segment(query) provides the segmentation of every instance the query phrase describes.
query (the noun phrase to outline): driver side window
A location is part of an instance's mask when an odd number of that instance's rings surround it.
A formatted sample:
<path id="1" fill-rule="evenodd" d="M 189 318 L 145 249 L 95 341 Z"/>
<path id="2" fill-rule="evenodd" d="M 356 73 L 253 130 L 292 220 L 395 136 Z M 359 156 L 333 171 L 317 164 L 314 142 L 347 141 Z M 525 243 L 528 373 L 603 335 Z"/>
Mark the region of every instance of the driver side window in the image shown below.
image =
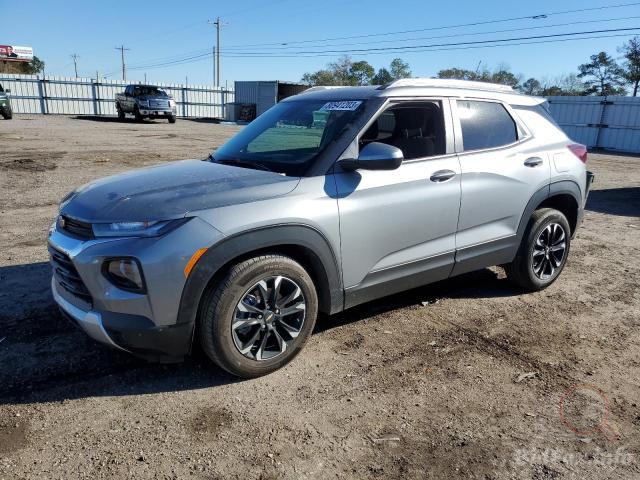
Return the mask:
<path id="1" fill-rule="evenodd" d="M 376 120 L 360 138 L 360 149 L 369 143 L 374 142 L 385 143 L 396 147 L 402 150 L 405 160 L 429 157 L 446 154 L 446 145 L 444 116 L 441 102 L 437 101 L 413 102 L 393 105 L 380 114 Z"/>

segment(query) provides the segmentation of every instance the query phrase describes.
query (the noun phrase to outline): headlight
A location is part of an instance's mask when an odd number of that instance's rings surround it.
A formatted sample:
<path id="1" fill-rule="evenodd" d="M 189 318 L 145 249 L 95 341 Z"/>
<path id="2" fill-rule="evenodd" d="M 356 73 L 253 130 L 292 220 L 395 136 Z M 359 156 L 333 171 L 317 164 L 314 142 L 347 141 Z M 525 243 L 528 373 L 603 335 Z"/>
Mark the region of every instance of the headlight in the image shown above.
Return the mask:
<path id="1" fill-rule="evenodd" d="M 147 221 L 127 222 L 105 223 L 96 223 L 92 225 L 94 235 L 97 237 L 152 237 L 164 234 L 187 222 L 191 218 L 183 218 L 181 219 L 162 221 Z"/>
<path id="2" fill-rule="evenodd" d="M 103 270 L 104 274 L 110 282 L 122 289 L 132 291 L 139 293 L 144 293 L 145 287 L 141 269 L 138 264 L 137 260 L 133 258 L 117 258 L 115 259 L 110 259 L 105 262 Z"/>
<path id="3" fill-rule="evenodd" d="M 138 101 L 139 106 L 145 107 L 149 107 L 149 101 L 147 100 L 138 100 Z"/>
<path id="4" fill-rule="evenodd" d="M 169 99 L 169 103 L 168 101 L 169 107 L 175 107 L 176 105 L 176 103 L 174 99 Z"/>

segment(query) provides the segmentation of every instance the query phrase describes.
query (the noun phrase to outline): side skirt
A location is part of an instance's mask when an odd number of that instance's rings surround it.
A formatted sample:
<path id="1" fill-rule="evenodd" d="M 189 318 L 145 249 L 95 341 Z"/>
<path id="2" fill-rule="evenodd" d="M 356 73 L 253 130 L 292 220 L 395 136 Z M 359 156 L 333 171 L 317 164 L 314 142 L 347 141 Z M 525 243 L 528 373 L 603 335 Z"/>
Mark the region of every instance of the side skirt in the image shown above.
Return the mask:
<path id="1" fill-rule="evenodd" d="M 443 254 L 375 271 L 370 272 L 360 284 L 345 289 L 345 309 L 373 300 L 448 278 L 452 271 L 454 259 L 454 252 L 448 252 Z"/>

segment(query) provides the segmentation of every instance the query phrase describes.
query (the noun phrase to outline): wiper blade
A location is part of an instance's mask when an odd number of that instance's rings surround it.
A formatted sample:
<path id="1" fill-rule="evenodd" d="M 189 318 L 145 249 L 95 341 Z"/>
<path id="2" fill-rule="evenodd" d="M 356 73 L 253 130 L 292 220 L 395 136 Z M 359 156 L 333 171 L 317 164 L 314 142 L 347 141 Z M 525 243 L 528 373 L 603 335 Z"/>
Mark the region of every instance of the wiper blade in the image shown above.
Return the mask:
<path id="1" fill-rule="evenodd" d="M 266 171 L 272 172 L 273 170 L 265 165 L 258 162 L 249 161 L 245 160 L 237 159 L 229 159 L 227 160 L 217 160 L 217 163 L 220 163 L 226 165 L 244 167 L 258 169 Z"/>

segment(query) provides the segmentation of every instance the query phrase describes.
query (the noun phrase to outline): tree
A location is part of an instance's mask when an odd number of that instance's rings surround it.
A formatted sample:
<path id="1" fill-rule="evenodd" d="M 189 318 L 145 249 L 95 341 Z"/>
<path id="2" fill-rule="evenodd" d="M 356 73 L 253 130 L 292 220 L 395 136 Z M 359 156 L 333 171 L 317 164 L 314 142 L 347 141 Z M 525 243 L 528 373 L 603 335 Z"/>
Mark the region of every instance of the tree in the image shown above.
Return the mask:
<path id="1" fill-rule="evenodd" d="M 375 74 L 375 70 L 368 62 L 364 61 L 360 61 L 356 62 L 353 62 L 348 72 L 348 84 L 353 85 L 359 86 L 366 85 L 370 85 Z"/>
<path id="2" fill-rule="evenodd" d="M 437 74 L 437 78 L 448 79 L 473 80 L 478 80 L 476 72 L 469 70 L 457 68 L 450 68 L 448 69 L 440 70 Z"/>
<path id="3" fill-rule="evenodd" d="M 36 74 L 44 72 L 45 65 L 44 61 L 40 60 L 37 56 L 34 56 L 32 61 L 23 65 L 25 65 L 25 73 L 30 74 Z"/>
<path id="4" fill-rule="evenodd" d="M 614 59 L 604 51 L 591 55 L 589 63 L 582 64 L 578 68 L 580 72 L 577 76 L 579 78 L 584 78 L 588 94 L 595 94 L 599 96 L 616 95 L 623 95 L 626 93 L 624 87 L 624 70 L 620 68 Z"/>
<path id="5" fill-rule="evenodd" d="M 390 64 L 390 71 L 391 77 L 395 80 L 406 78 L 410 78 L 412 75 L 409 64 L 405 62 L 399 58 L 394 58 Z"/>
<path id="6" fill-rule="evenodd" d="M 638 93 L 640 82 L 640 37 L 635 37 L 631 39 L 620 49 L 624 56 L 625 60 L 623 67 L 623 76 L 626 81 L 632 85 L 633 91 L 632 96 L 636 97 Z"/>
<path id="7" fill-rule="evenodd" d="M 492 72 L 487 69 L 476 71 L 458 68 L 451 68 L 442 70 L 437 73 L 438 78 L 456 79 L 465 80 L 479 81 L 502 84 L 511 86 L 515 88 L 518 86 L 521 80 L 521 76 L 512 73 L 507 65 L 501 65 L 499 68 Z"/>
<path id="8" fill-rule="evenodd" d="M 521 87 L 522 92 L 528 95 L 540 95 L 542 88 L 541 82 L 534 78 L 530 78 L 524 82 Z"/>
<path id="9" fill-rule="evenodd" d="M 377 85 L 385 85 L 393 81 L 394 79 L 391 74 L 385 67 L 379 69 L 377 73 L 372 80 L 372 84 Z"/>
<path id="10" fill-rule="evenodd" d="M 302 78 L 303 82 L 314 86 L 318 85 L 335 86 L 341 85 L 350 86 L 356 86 L 376 84 L 386 84 L 396 79 L 409 77 L 411 72 L 407 63 L 398 58 L 393 60 L 389 68 L 381 68 L 376 75 L 374 67 L 365 61 L 354 61 L 348 56 L 343 56 L 337 60 L 328 64 L 326 68 L 313 72 L 305 73 Z"/>

